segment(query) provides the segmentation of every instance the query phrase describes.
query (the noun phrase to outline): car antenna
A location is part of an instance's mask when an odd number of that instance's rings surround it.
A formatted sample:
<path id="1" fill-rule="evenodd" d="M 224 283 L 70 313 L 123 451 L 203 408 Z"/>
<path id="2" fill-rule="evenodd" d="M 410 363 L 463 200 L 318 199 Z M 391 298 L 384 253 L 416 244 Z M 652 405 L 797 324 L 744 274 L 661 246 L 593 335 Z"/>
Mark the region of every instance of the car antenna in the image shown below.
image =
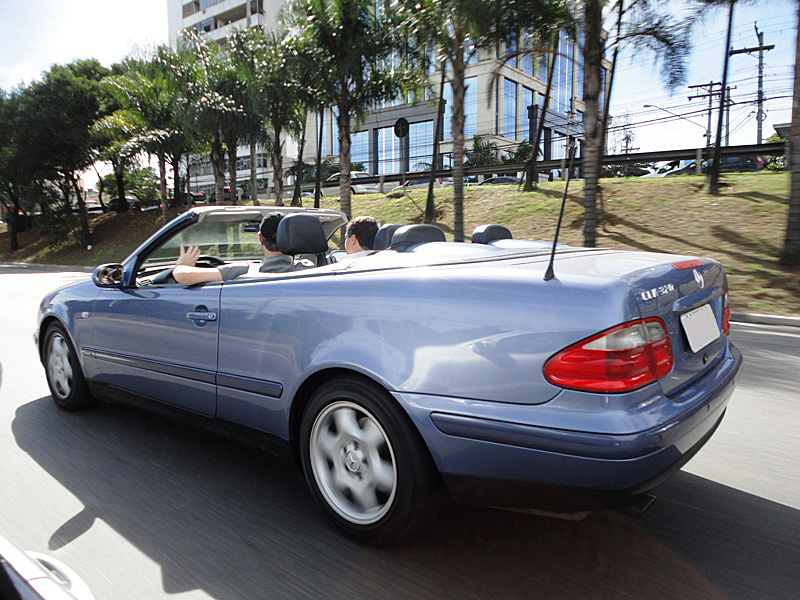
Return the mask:
<path id="1" fill-rule="evenodd" d="M 563 194 L 557 226 L 554 239 L 549 263 L 544 276 L 544 280 L 548 281 L 554 278 L 554 268 L 553 270 L 555 252 L 563 218 L 564 211 L 573 165 L 576 149 L 576 144 L 572 142 L 569 148 L 569 165 L 567 175 L 566 183 Z"/>

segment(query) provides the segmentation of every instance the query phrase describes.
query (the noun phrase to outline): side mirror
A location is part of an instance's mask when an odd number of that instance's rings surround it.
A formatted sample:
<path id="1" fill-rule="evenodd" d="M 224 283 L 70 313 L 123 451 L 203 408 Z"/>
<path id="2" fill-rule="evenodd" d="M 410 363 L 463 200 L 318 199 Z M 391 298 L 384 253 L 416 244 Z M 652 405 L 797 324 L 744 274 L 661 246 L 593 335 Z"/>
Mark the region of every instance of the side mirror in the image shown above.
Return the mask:
<path id="1" fill-rule="evenodd" d="M 95 268 L 92 275 L 92 279 L 95 285 L 102 288 L 118 288 L 122 286 L 123 268 L 121 264 L 110 263 L 101 265 Z"/>

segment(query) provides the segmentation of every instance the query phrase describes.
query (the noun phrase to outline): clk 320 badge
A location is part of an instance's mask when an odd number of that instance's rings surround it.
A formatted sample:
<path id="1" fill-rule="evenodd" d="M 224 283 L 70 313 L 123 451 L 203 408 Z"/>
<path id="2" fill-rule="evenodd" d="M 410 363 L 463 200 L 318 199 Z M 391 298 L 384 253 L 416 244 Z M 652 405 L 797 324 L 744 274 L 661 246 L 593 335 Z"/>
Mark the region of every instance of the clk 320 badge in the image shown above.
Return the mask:
<path id="1" fill-rule="evenodd" d="M 676 289 L 672 283 L 664 285 L 642 292 L 641 293 L 641 297 L 644 301 L 648 301 L 653 300 L 660 296 L 666 295 L 674 291 Z"/>

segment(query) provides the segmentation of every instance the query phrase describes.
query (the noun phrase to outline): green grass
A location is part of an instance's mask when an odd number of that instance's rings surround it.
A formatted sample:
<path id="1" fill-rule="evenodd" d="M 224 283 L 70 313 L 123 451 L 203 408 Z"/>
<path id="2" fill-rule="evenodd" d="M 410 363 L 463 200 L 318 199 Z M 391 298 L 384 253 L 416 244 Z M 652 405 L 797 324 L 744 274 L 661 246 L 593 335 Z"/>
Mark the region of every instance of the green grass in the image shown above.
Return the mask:
<path id="1" fill-rule="evenodd" d="M 789 178 L 787 173 L 725 174 L 722 194 L 716 197 L 706 195 L 702 176 L 637 179 L 605 179 L 601 181 L 604 203 L 604 222 L 598 229 L 598 246 L 621 249 L 672 253 L 714 258 L 724 265 L 729 276 L 732 309 L 775 314 L 800 314 L 800 269 L 781 267 L 777 262 L 786 228 Z M 477 225 L 500 222 L 510 228 L 516 238 L 553 239 L 564 182 L 549 182 L 530 194 L 521 192 L 514 186 L 478 186 L 465 188 L 464 214 L 466 238 Z M 14 254 L 8 252 L 7 234 L 0 232 L 0 261 L 26 261 L 61 264 L 93 265 L 122 259 L 160 226 L 160 211 L 92 217 L 96 245 L 89 253 L 70 242 L 52 251 L 33 231 L 20 234 L 22 249 Z M 427 190 L 413 190 L 404 196 L 393 198 L 380 194 L 352 197 L 353 215 L 372 215 L 382 223 L 421 223 Z M 560 241 L 579 247 L 583 242 L 582 181 L 571 183 Z M 437 222 L 451 240 L 453 231 L 452 188 L 436 189 Z M 321 200 L 323 208 L 338 208 L 338 200 L 326 197 Z"/>

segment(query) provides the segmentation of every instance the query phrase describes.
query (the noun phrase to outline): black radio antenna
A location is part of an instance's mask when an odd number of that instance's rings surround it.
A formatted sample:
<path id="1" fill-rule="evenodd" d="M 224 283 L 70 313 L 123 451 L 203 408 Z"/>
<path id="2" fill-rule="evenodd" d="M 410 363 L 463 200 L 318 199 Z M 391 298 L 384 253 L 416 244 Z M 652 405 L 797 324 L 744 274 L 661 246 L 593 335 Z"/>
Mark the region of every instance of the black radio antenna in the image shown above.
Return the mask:
<path id="1" fill-rule="evenodd" d="M 574 141 L 569 148 L 569 164 L 565 188 L 563 193 L 559 216 L 551 253 L 550 260 L 544 276 L 544 280 L 548 281 L 554 278 L 554 268 L 553 270 L 555 252 L 563 218 L 565 204 L 572 172 L 573 165 L 576 149 Z"/>

